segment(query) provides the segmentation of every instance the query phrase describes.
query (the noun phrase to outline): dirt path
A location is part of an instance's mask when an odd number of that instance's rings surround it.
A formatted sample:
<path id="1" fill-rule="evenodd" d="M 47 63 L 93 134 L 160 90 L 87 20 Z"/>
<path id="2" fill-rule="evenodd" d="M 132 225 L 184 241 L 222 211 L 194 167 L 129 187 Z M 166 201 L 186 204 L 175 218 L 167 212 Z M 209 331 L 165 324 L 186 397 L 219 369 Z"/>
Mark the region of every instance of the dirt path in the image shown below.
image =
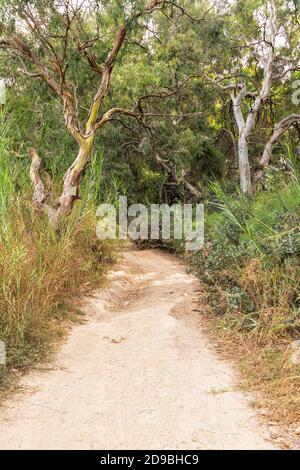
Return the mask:
<path id="1" fill-rule="evenodd" d="M 4 404 L 0 413 L 0 449 L 267 449 L 272 447 L 247 402 L 247 397 L 234 389 L 234 374 L 230 366 L 216 357 L 206 337 L 197 324 L 196 315 L 192 310 L 197 283 L 174 258 L 154 251 L 133 251 L 124 254 L 124 259 L 109 277 L 107 286 L 86 301 L 84 308 L 87 315 L 87 322 L 74 327 L 47 372 L 34 372 L 23 378 L 22 385 L 26 389 Z"/>

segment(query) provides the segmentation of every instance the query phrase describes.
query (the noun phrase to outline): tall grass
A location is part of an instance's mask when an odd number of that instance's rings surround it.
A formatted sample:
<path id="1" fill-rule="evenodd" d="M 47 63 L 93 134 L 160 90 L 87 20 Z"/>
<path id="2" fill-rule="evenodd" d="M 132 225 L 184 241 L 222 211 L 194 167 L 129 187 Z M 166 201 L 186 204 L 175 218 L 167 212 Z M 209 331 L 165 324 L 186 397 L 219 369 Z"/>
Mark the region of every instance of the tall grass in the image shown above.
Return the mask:
<path id="1" fill-rule="evenodd" d="M 129 192 L 126 181 L 115 174 L 109 178 L 105 178 L 103 169 L 105 156 L 103 150 L 98 150 L 96 149 L 93 154 L 90 163 L 87 168 L 83 184 L 83 198 L 86 203 L 92 203 L 95 207 L 104 202 L 111 204 L 118 208 L 119 202 L 119 196 L 127 195 Z"/>
<path id="2" fill-rule="evenodd" d="M 7 142 L 7 125 L 0 126 L 0 214 L 1 219 L 0 232 L 0 340 L 5 342 L 7 350 L 7 366 L 0 371 L 0 384 L 5 382 L 5 378 L 11 369 L 27 367 L 45 354 L 56 335 L 60 334 L 63 321 L 74 317 L 73 301 L 89 288 L 96 285 L 111 254 L 111 247 L 99 241 L 95 233 L 96 222 L 95 209 L 88 197 L 83 195 L 82 201 L 78 203 L 69 221 L 59 235 L 52 229 L 47 220 L 32 207 L 28 187 L 17 188 L 21 183 L 14 179 L 16 161 L 12 164 Z"/>
<path id="3" fill-rule="evenodd" d="M 8 164 L 7 139 L 7 128 L 8 126 L 4 123 L 2 115 L 0 111 L 0 219 L 2 222 L 2 224 L 5 223 L 6 215 L 6 209 L 8 208 L 8 204 L 13 192 L 13 185 L 12 181 L 10 168 Z"/>
<path id="4" fill-rule="evenodd" d="M 208 300 L 216 314 L 215 323 L 222 346 L 233 357 L 239 357 L 241 367 L 246 371 L 245 375 L 253 387 L 259 388 L 262 393 L 263 403 L 272 409 L 273 416 L 296 422 L 300 417 L 300 367 L 290 363 L 292 341 L 300 338 L 300 179 L 297 167 L 288 154 L 289 176 L 283 178 L 267 190 L 247 199 L 239 193 L 233 194 L 226 193 L 217 183 L 212 185 L 214 200 L 208 207 L 206 218 L 206 243 L 203 252 L 197 253 L 192 260 L 195 270 L 208 286 Z"/>

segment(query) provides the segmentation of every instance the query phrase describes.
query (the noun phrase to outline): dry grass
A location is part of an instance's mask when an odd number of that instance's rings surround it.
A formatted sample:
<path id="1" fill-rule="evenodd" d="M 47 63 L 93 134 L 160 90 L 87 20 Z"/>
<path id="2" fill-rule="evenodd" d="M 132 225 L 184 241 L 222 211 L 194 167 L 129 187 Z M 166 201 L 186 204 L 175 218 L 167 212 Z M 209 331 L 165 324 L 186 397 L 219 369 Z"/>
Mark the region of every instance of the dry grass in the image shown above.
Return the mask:
<path id="1" fill-rule="evenodd" d="M 0 339 L 5 342 L 7 350 L 7 366 L 0 371 L 0 386 L 5 387 L 10 371 L 15 369 L 24 370 L 47 354 L 51 345 L 62 333 L 67 322 L 77 317 L 74 301 L 98 283 L 107 262 L 111 260 L 112 253 L 111 246 L 99 241 L 95 234 L 95 211 L 78 207 L 64 232 L 58 235 L 53 232 L 46 221 L 33 210 L 30 204 L 15 198 L 10 204 L 11 210 L 7 214 L 6 223 L 0 230 Z"/>
<path id="2" fill-rule="evenodd" d="M 260 260 L 249 260 L 245 266 L 238 272 L 239 282 L 250 298 L 259 308 L 252 313 L 246 313 L 238 309 L 233 309 L 226 305 L 227 293 L 220 285 L 208 288 L 207 300 L 209 305 L 212 296 L 220 300 L 220 307 L 224 313 L 221 316 L 215 301 L 213 307 L 209 307 L 205 314 L 205 318 L 212 332 L 214 339 L 223 355 L 232 360 L 237 364 L 242 374 L 242 387 L 258 392 L 256 405 L 265 409 L 273 421 L 286 424 L 299 424 L 300 416 L 300 366 L 292 364 L 291 359 L 292 350 L 291 345 L 299 334 L 297 313 L 291 307 L 299 291 L 299 279 L 295 277 L 288 279 L 282 275 L 282 270 L 278 268 L 272 270 L 262 269 Z"/>

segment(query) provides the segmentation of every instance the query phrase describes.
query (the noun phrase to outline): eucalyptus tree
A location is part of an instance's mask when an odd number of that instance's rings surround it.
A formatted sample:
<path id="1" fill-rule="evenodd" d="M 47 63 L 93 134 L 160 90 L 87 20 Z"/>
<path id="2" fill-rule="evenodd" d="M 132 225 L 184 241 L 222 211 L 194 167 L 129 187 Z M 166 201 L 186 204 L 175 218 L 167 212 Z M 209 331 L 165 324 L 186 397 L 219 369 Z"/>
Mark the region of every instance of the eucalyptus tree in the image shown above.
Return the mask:
<path id="1" fill-rule="evenodd" d="M 119 161 L 122 152 L 138 171 L 143 161 L 144 174 L 153 175 L 160 172 L 164 178 L 160 194 L 163 200 L 174 201 L 179 199 L 196 200 L 203 197 L 199 188 L 205 178 L 222 175 L 224 168 L 224 159 L 213 148 L 212 144 L 216 131 L 214 122 L 217 118 L 214 101 L 217 94 L 212 86 L 209 90 L 202 82 L 201 74 L 197 67 L 209 42 L 215 47 L 215 34 L 211 33 L 209 25 L 215 23 L 214 9 L 199 2 L 189 2 L 189 15 L 182 16 L 182 12 L 178 8 L 168 12 L 168 17 L 160 15 L 152 27 L 153 39 L 143 43 L 143 47 L 127 61 L 121 64 L 114 77 L 118 85 L 112 91 L 111 99 L 129 107 L 131 99 L 127 91 L 135 89 L 136 95 L 141 95 L 138 104 L 146 115 L 151 114 L 150 118 L 144 118 L 147 129 L 133 125 L 131 133 L 127 122 L 125 127 L 118 118 L 118 125 L 123 126 L 122 139 L 119 146 L 121 152 L 113 159 Z"/>
<path id="2" fill-rule="evenodd" d="M 236 125 L 238 131 L 237 146 L 240 181 L 240 186 L 243 193 L 252 194 L 252 177 L 249 156 L 249 141 L 255 130 L 262 108 L 272 100 L 273 87 L 276 82 L 284 80 L 286 76 L 299 69 L 299 60 L 295 56 L 295 51 L 290 50 L 286 47 L 287 37 L 286 31 L 291 23 L 291 14 L 289 2 L 269 0 L 265 2 L 258 1 L 238 0 L 232 6 L 233 17 L 228 21 L 225 27 L 225 31 L 235 43 L 226 55 L 228 62 L 225 66 L 221 58 L 221 71 L 217 64 L 205 68 L 206 77 L 209 82 L 214 84 L 224 91 L 229 91 Z M 231 55 L 232 51 L 236 52 Z"/>
<path id="3" fill-rule="evenodd" d="M 144 114 L 140 107 L 140 99 L 132 109 L 123 108 L 114 104 L 107 110 L 108 95 L 111 88 L 112 74 L 116 62 L 124 60 L 126 48 L 137 32 L 150 24 L 150 15 L 155 15 L 160 11 L 167 12 L 168 7 L 177 8 L 184 14 L 185 10 L 182 4 L 169 1 L 158 0 L 117 2 L 108 0 L 47 0 L 15 1 L 11 0 L 2 2 L 1 11 L 2 17 L 0 47 L 2 51 L 2 58 L 8 63 L 13 62 L 19 73 L 31 80 L 40 80 L 48 86 L 52 93 L 60 99 L 65 124 L 78 149 L 77 155 L 64 176 L 62 192 L 59 198 L 54 204 L 50 204 L 48 195 L 40 176 L 41 159 L 34 148 L 30 148 L 31 165 L 30 176 L 34 186 L 34 201 L 39 210 L 47 213 L 53 225 L 57 225 L 59 221 L 70 213 L 79 194 L 79 187 L 82 174 L 89 160 L 94 144 L 96 133 L 112 120 L 121 115 L 130 116 L 141 122 Z M 91 103 L 86 106 L 87 94 L 82 92 L 91 82 L 95 83 L 95 76 L 98 81 Z M 76 78 L 81 67 L 87 70 L 80 84 Z"/>

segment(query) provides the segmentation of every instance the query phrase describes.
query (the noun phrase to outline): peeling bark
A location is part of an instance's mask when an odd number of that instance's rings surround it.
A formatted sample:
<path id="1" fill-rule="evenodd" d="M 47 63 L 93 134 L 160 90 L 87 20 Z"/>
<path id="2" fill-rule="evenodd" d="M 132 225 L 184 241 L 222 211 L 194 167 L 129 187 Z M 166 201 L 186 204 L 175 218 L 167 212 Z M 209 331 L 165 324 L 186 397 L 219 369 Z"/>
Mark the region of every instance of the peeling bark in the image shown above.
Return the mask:
<path id="1" fill-rule="evenodd" d="M 41 160 L 34 148 L 29 148 L 29 154 L 32 162 L 30 169 L 30 178 L 32 182 L 34 188 L 33 199 L 34 204 L 40 209 L 42 208 L 46 198 L 45 190 L 39 172 L 41 164 Z"/>
<path id="2" fill-rule="evenodd" d="M 86 139 L 85 143 L 80 148 L 76 159 L 68 170 L 65 176 L 64 181 L 63 190 L 59 200 L 60 204 L 58 212 L 59 212 L 59 217 L 61 217 L 69 215 L 73 208 L 75 202 L 79 197 L 79 190 L 80 180 L 84 169 L 88 161 L 92 151 L 93 146 L 94 136 L 93 136 L 88 139 Z"/>
<path id="3" fill-rule="evenodd" d="M 31 181 L 33 185 L 34 190 L 33 197 L 33 202 L 36 207 L 38 211 L 46 214 L 50 223 L 54 227 L 52 228 L 57 228 L 58 222 L 58 210 L 46 203 L 47 197 L 50 195 L 45 192 L 44 184 L 41 179 L 40 174 L 41 159 L 34 148 L 29 148 L 29 155 L 31 159 L 30 176 Z"/>

